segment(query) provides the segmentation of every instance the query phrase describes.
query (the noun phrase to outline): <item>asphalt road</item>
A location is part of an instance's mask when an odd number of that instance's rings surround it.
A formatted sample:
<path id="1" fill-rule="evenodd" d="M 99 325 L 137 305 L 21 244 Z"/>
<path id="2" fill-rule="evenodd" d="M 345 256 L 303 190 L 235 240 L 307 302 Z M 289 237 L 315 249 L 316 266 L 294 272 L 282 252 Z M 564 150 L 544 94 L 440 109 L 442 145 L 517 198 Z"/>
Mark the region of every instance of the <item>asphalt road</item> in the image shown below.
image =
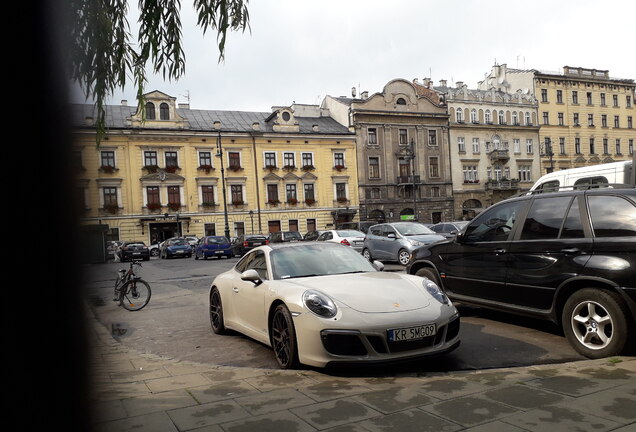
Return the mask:
<path id="1" fill-rule="evenodd" d="M 166 260 L 153 258 L 145 262 L 138 273 L 152 286 L 152 297 L 147 307 L 137 312 L 129 312 L 112 302 L 114 282 L 117 270 L 128 265 L 123 263 L 109 263 L 86 266 L 86 289 L 87 299 L 99 320 L 110 328 L 114 337 L 125 345 L 140 351 L 176 359 L 211 364 L 278 369 L 271 349 L 240 334 L 216 335 L 211 331 L 208 310 L 208 292 L 211 281 L 217 274 L 230 269 L 239 258 L 200 260 L 181 258 Z M 450 354 L 426 360 L 363 371 L 367 374 L 398 375 L 405 373 L 418 373 L 497 368 L 564 362 L 584 359 L 572 349 L 556 327 L 550 323 L 457 305 L 461 315 L 461 346 Z M 401 270 L 397 264 L 387 264 L 387 270 Z M 359 373 L 360 369 L 346 370 L 341 372 L 348 375 Z"/>

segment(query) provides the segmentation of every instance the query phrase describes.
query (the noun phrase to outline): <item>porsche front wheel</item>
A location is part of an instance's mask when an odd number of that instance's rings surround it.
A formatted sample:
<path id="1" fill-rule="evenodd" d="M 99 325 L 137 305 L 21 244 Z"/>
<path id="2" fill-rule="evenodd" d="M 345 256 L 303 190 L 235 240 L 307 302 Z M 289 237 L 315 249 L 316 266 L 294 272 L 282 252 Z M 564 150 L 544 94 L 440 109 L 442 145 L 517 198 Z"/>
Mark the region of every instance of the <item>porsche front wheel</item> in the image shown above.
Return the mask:
<path id="1" fill-rule="evenodd" d="M 275 309 L 271 323 L 271 338 L 272 346 L 277 362 L 282 369 L 294 369 L 299 365 L 295 329 L 291 314 L 287 307 L 283 303 Z"/>
<path id="2" fill-rule="evenodd" d="M 217 288 L 213 288 L 210 295 L 210 311 L 209 309 L 211 326 L 215 334 L 224 334 L 226 331 L 224 324 L 222 303 L 220 294 Z"/>

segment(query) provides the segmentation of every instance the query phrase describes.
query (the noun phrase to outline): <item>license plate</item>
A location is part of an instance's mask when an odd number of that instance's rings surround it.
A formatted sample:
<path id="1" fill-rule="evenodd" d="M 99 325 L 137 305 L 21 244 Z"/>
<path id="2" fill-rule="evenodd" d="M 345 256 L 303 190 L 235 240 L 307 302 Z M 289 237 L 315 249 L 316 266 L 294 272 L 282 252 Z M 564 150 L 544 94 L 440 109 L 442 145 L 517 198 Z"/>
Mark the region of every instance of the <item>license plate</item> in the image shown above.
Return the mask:
<path id="1" fill-rule="evenodd" d="M 388 339 L 390 342 L 394 342 L 416 340 L 435 335 L 436 333 L 436 324 L 426 324 L 423 325 L 405 328 L 389 329 L 387 332 Z"/>
<path id="2" fill-rule="evenodd" d="M 223 251 L 218 250 L 214 252 L 216 253 L 214 254 L 223 254 Z"/>
<path id="3" fill-rule="evenodd" d="M 134 252 L 133 255 L 141 255 L 141 252 Z"/>
<path id="4" fill-rule="evenodd" d="M 183 250 L 179 250 L 178 252 L 177 250 L 177 254 L 182 254 L 185 252 Z"/>
<path id="5" fill-rule="evenodd" d="M 254 245 L 252 246 L 259 246 L 263 244 L 260 242 L 256 242 L 252 244 Z"/>

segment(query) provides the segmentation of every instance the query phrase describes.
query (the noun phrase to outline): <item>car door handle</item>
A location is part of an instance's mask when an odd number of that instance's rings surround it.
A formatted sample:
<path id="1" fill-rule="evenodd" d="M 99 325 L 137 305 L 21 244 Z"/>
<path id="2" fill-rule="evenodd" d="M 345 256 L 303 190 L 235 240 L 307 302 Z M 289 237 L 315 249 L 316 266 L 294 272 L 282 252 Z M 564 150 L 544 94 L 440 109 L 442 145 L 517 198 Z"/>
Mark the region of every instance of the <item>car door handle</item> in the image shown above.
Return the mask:
<path id="1" fill-rule="evenodd" d="M 506 249 L 500 248 L 498 249 L 496 249 L 493 251 L 495 255 L 505 254 L 507 252 Z"/>
<path id="2" fill-rule="evenodd" d="M 240 292 L 239 291 L 239 288 L 237 287 L 233 287 L 233 291 L 236 293 Z"/>
<path id="3" fill-rule="evenodd" d="M 561 252 L 567 255 L 571 255 L 578 254 L 582 251 L 581 250 L 577 248 L 565 248 L 561 250 Z"/>

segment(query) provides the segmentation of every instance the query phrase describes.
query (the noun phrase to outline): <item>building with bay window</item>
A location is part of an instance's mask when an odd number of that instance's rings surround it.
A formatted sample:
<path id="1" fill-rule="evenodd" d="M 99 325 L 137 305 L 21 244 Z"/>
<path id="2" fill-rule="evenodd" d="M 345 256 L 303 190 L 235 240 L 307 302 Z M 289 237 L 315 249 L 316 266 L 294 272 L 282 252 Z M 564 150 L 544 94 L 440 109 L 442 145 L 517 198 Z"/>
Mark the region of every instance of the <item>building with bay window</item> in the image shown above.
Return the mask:
<path id="1" fill-rule="evenodd" d="M 286 107 L 274 107 L 271 112 L 253 112 L 194 110 L 187 104 L 177 104 L 175 98 L 158 91 L 145 94 L 145 119 L 139 109 L 124 102 L 120 105 L 106 107 L 107 133 L 100 145 L 96 146 L 93 105 L 74 105 L 75 162 L 78 172 L 77 189 L 83 209 L 83 224 L 108 225 L 108 240 L 141 240 L 151 244 L 177 235 L 222 235 L 225 229 L 223 190 L 224 181 L 230 236 L 283 230 L 308 231 L 332 227 L 341 222 L 352 220 L 358 211 L 357 164 L 354 133 L 331 118 L 326 111 L 317 106 L 296 104 Z"/>

